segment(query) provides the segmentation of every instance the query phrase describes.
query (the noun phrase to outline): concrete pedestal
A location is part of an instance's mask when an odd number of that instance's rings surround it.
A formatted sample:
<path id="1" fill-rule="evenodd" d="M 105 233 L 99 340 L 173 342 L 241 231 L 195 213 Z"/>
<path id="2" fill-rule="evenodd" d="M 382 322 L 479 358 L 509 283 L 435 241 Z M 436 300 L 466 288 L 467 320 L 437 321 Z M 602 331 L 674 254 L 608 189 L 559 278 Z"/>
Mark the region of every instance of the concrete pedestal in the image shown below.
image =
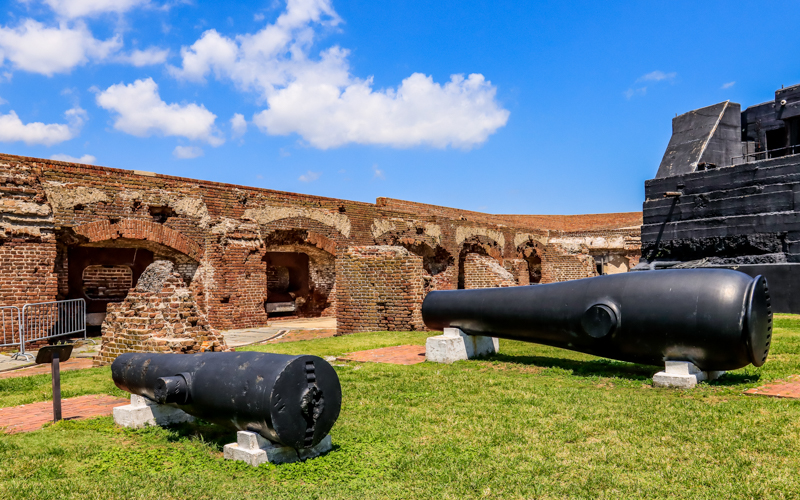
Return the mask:
<path id="1" fill-rule="evenodd" d="M 194 418 L 181 410 L 167 405 L 161 405 L 139 395 L 131 394 L 131 404 L 113 408 L 113 416 L 115 423 L 124 427 L 135 428 L 142 428 L 147 425 L 160 426 L 185 422 L 192 422 Z"/>
<path id="2" fill-rule="evenodd" d="M 666 361 L 665 366 L 665 370 L 657 373 L 653 377 L 653 386 L 658 387 L 687 388 L 693 388 L 701 381 L 717 379 L 725 373 L 724 371 L 702 371 L 691 362 L 681 361 Z"/>
<path id="3" fill-rule="evenodd" d="M 466 334 L 458 328 L 445 328 L 442 335 L 428 338 L 426 342 L 426 360 L 439 363 L 452 363 L 456 361 L 472 359 L 479 356 L 494 354 L 499 352 L 499 339 L 485 336 L 472 336 Z"/>
<path id="4" fill-rule="evenodd" d="M 273 443 L 254 432 L 240 430 L 237 434 L 237 442 L 224 445 L 224 459 L 243 461 L 254 467 L 266 462 L 276 464 L 289 463 L 316 457 L 333 449 L 330 435 L 326 436 L 317 446 L 299 451 L 292 448 Z"/>

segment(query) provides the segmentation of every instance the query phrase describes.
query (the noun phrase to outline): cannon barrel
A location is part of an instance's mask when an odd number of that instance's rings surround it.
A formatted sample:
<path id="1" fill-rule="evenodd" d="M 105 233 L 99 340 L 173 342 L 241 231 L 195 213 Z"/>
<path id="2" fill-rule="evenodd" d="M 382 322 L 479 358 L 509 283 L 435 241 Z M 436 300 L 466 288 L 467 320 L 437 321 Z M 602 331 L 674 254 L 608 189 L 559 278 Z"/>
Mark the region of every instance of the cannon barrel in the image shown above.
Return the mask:
<path id="1" fill-rule="evenodd" d="M 251 352 L 233 353 L 171 354 L 139 353 L 124 353 L 112 363 L 112 376 L 115 384 L 122 390 L 145 397 L 155 402 L 176 407 L 195 417 L 239 430 L 253 431 L 274 442 L 298 449 L 315 446 L 328 434 L 338 417 L 341 405 L 341 388 L 337 374 L 328 362 L 316 356 L 303 355 L 299 356 Z"/>
<path id="2" fill-rule="evenodd" d="M 688 361 L 705 371 L 733 370 L 751 364 L 761 366 L 766 360 L 771 340 L 772 316 L 767 281 L 761 276 L 753 278 L 741 272 L 723 269 L 684 269 L 626 273 L 548 284 L 503 288 L 433 291 L 426 296 L 422 306 L 422 316 L 427 327 L 436 330 L 454 326 L 471 335 L 482 335 L 544 344 L 613 359 L 657 366 L 667 361 Z"/>

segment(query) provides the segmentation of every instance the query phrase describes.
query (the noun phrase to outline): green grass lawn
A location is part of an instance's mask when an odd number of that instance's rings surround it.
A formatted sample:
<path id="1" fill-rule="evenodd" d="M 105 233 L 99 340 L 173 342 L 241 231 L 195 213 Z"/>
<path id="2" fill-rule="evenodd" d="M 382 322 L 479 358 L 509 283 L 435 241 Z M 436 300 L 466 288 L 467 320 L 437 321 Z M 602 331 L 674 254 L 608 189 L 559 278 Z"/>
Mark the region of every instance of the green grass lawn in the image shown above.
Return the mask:
<path id="1" fill-rule="evenodd" d="M 501 341 L 501 354 L 485 360 L 439 365 L 426 363 L 410 366 L 352 363 L 336 365 L 344 395 L 341 416 L 332 431 L 334 450 L 322 457 L 302 463 L 253 467 L 221 459 L 222 445 L 235 440 L 235 433 L 208 425 L 132 430 L 117 428 L 109 417 L 77 422 L 62 422 L 28 434 L 0 435 L 0 498 L 162 498 L 382 498 L 800 498 L 800 401 L 744 396 L 741 391 L 800 371 L 800 316 L 778 315 L 771 354 L 765 366 L 731 372 L 718 381 L 687 391 L 652 388 L 650 378 L 657 368 L 610 361 L 563 350 L 512 341 Z M 383 346 L 424 343 L 427 333 L 379 332 L 253 348 L 275 352 L 324 356 Z M 50 399 L 49 375 L 0 380 L 0 407 Z M 63 373 L 63 397 L 94 393 L 126 395 L 113 386 L 108 367 Z"/>

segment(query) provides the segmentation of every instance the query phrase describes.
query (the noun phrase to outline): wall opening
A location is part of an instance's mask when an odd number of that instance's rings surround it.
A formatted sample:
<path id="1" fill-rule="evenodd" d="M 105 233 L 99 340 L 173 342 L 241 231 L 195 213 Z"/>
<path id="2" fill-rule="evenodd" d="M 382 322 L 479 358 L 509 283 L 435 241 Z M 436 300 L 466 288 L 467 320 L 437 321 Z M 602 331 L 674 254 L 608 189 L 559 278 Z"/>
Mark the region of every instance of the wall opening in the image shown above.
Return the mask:
<path id="1" fill-rule="evenodd" d="M 529 280 L 529 284 L 536 284 L 541 283 L 542 277 L 542 256 L 544 252 L 541 244 L 532 240 L 528 240 L 517 248 L 519 257 L 526 261 L 528 265 Z"/>
<path id="2" fill-rule="evenodd" d="M 478 242 L 465 242 L 459 254 L 457 288 L 460 289 L 465 289 L 465 262 L 468 255 L 474 253 L 483 256 L 489 256 L 489 254 L 484 246 Z"/>
<path id="3" fill-rule="evenodd" d="M 787 132 L 785 128 L 780 128 L 778 129 L 768 130 L 766 134 L 767 150 L 772 151 L 770 154 L 770 158 L 774 158 L 784 156 L 786 153 L 786 149 L 775 151 L 774 150 L 786 147 Z"/>
<path id="4" fill-rule="evenodd" d="M 266 310 L 269 316 L 279 316 L 292 315 L 308 301 L 310 289 L 309 282 L 309 258 L 307 254 L 298 252 L 267 252 L 264 257 L 267 265 L 267 292 Z"/>
<path id="5" fill-rule="evenodd" d="M 128 292 L 132 286 L 132 271 L 130 267 L 126 265 L 92 265 L 85 268 L 83 272 L 83 291 L 86 296 L 92 299 L 107 299 L 110 301 L 120 301 L 126 297 Z"/>
<path id="6" fill-rule="evenodd" d="M 88 327 L 99 328 L 105 317 L 108 303 L 123 302 L 131 288 L 135 287 L 141 275 L 147 267 L 156 260 L 167 260 L 173 262 L 175 270 L 179 272 L 188 287 L 191 283 L 199 265 L 197 261 L 167 246 L 149 241 L 122 238 L 89 243 L 82 243 L 66 234 L 60 234 L 56 268 L 59 284 L 59 297 L 70 299 L 83 298 L 86 302 Z"/>
<path id="7" fill-rule="evenodd" d="M 266 268 L 267 280 L 266 298 L 264 305 L 268 317 L 315 317 L 335 315 L 335 259 L 334 255 L 306 241 L 308 234 L 306 230 L 277 230 L 265 237 L 264 241 L 266 249 L 263 259 Z"/>

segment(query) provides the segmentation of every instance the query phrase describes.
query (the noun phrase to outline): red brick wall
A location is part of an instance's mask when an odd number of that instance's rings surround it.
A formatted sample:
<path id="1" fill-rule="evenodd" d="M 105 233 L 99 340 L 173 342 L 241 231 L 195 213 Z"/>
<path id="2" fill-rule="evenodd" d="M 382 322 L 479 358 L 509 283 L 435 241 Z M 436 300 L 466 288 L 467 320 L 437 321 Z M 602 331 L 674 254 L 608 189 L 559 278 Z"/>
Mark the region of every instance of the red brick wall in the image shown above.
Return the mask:
<path id="1" fill-rule="evenodd" d="M 514 276 L 502 266 L 497 261 L 490 257 L 472 253 L 467 255 L 464 265 L 464 269 L 465 281 L 464 285 L 465 289 L 517 286 L 517 282 Z"/>
<path id="2" fill-rule="evenodd" d="M 170 263 L 166 267 L 162 261 L 150 265 L 140 281 L 145 281 L 147 273 L 162 273 L 164 278 L 160 286 L 147 289 L 141 285 L 132 290 L 122 302 L 109 304 L 107 314 L 102 326 L 102 348 L 94 360 L 94 366 L 109 364 L 121 354 L 131 352 L 195 353 L 207 351 L 217 352 L 227 350 L 224 339 L 208 322 L 206 317 L 196 305 L 193 295 Z"/>
<path id="3" fill-rule="evenodd" d="M 66 249 L 75 246 L 123 246 L 149 249 L 157 259 L 172 260 L 196 298 L 197 307 L 207 312 L 211 324 L 222 329 L 264 325 L 267 319 L 264 306 L 267 294 L 264 252 L 279 245 L 286 234 L 292 235 L 292 244 L 312 245 L 332 255 L 349 247 L 377 245 L 402 246 L 423 259 L 423 290 L 456 288 L 458 281 L 458 259 L 466 245 L 482 244 L 490 256 L 501 263 L 525 257 L 517 242 L 522 235 L 543 240 L 571 236 L 600 239 L 624 236 L 631 239 L 623 251 L 632 260 L 637 256 L 640 213 L 558 216 L 493 215 L 385 198 L 371 204 L 124 170 L 5 155 L 0 155 L 0 253 L 8 257 L 0 261 L 0 300 L 20 306 L 29 301 L 55 300 L 57 296 L 56 274 L 62 297 L 66 292 L 69 265 Z M 585 259 L 554 244 L 541 243 L 549 249 L 542 253 L 543 283 L 588 275 Z M 337 274 L 335 288 L 327 282 L 334 278 L 326 274 L 324 290 L 331 295 L 324 313 L 329 312 L 335 299 L 332 291 L 352 304 L 353 282 L 342 292 Z M 508 268 L 520 284 L 524 273 Z M 431 256 L 439 260 L 431 266 Z"/>
<path id="4" fill-rule="evenodd" d="M 503 265 L 506 270 L 513 275 L 516 281 L 517 285 L 521 286 L 530 285 L 530 276 L 529 267 L 527 261 L 523 259 L 505 259 Z"/>
<path id="5" fill-rule="evenodd" d="M 129 266 L 88 266 L 83 273 L 83 285 L 85 293 L 93 298 L 98 298 L 114 300 L 123 300 L 132 286 L 132 272 Z"/>
<path id="6" fill-rule="evenodd" d="M 0 306 L 18 306 L 21 311 L 23 304 L 50 300 L 54 300 L 57 290 L 57 277 L 54 271 L 54 263 L 56 252 L 55 242 L 32 242 L 16 240 L 6 241 L 0 240 Z"/>
<path id="7" fill-rule="evenodd" d="M 379 246 L 366 246 L 343 249 L 337 256 L 336 263 L 337 285 L 337 335 L 366 331 L 396 331 L 421 330 L 425 328 L 421 318 L 421 304 L 423 297 L 422 258 L 411 253 L 403 247 Z"/>
<path id="8" fill-rule="evenodd" d="M 550 283 L 592 277 L 597 275 L 593 257 L 587 253 L 568 253 L 558 247 L 550 246 L 546 246 L 542 260 L 542 278 L 541 283 Z"/>

